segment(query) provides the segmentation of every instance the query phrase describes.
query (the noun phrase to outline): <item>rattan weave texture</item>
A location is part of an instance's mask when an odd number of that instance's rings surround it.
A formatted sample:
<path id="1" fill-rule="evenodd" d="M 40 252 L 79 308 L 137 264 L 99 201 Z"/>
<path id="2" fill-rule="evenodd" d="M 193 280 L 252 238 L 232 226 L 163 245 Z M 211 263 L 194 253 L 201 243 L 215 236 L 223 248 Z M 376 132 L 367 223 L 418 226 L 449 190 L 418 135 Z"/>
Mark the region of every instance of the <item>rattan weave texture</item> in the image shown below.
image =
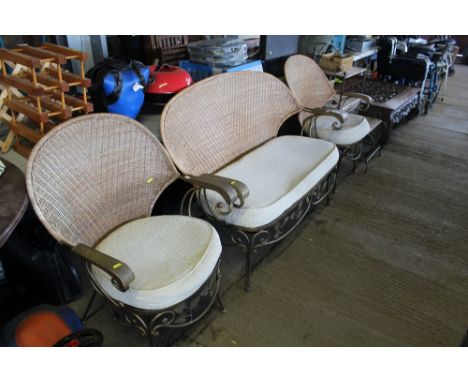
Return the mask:
<path id="1" fill-rule="evenodd" d="M 260 72 L 237 72 L 217 75 L 196 83 L 177 95 L 166 105 L 161 118 L 161 133 L 163 142 L 176 165 L 182 173 L 196 175 L 215 172 L 254 148 L 277 135 L 279 128 L 286 119 L 299 111 L 299 107 L 286 85 L 276 78 L 268 74 Z"/>
<path id="2" fill-rule="evenodd" d="M 161 191 L 178 176 L 177 171 L 160 143 L 152 133 L 139 123 L 129 118 L 113 114 L 91 114 L 70 120 L 55 128 L 38 142 L 31 153 L 26 172 L 26 181 L 30 200 L 39 218 L 54 238 L 69 245 L 83 243 L 92 246 L 101 238 L 117 226 L 136 218 L 150 215 L 153 206 Z"/>
<path id="3" fill-rule="evenodd" d="M 287 83 L 297 101 L 304 107 L 313 108 L 320 108 L 335 94 L 335 90 L 328 79 L 325 74 L 316 62 L 312 59 L 303 55 L 295 55 L 288 58 L 285 64 L 284 70 Z"/>

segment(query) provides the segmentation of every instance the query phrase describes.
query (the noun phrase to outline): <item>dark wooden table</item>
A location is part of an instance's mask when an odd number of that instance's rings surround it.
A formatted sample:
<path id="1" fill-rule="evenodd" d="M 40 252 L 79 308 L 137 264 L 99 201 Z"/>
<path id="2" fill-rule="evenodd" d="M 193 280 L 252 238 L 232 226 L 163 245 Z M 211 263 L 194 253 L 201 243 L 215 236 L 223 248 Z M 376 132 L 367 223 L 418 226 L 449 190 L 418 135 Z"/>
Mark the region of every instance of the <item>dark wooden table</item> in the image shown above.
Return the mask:
<path id="1" fill-rule="evenodd" d="M 414 111 L 418 111 L 420 89 L 405 86 L 395 85 L 387 82 L 379 81 L 366 81 L 363 93 L 371 96 L 374 100 L 366 111 L 360 111 L 360 114 L 371 117 L 380 119 L 384 122 L 386 126 L 384 134 L 380 143 L 384 144 L 388 142 L 392 128 L 399 123 Z M 347 83 L 346 91 L 361 92 L 361 83 L 352 78 Z"/>
<path id="2" fill-rule="evenodd" d="M 2 160 L 6 167 L 4 172 L 0 177 L 0 246 L 1 248 L 13 231 L 23 216 L 28 205 L 28 199 L 25 184 L 25 178 L 23 173 L 15 166 L 11 163 L 3 159 Z"/>

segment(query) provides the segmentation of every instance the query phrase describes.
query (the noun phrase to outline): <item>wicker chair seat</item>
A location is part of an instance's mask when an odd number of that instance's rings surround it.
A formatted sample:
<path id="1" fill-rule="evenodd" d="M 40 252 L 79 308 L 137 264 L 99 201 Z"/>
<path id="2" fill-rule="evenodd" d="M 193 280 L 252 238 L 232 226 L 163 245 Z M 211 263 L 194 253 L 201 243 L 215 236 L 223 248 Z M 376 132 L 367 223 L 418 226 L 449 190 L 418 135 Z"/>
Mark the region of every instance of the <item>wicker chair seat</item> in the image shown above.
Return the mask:
<path id="1" fill-rule="evenodd" d="M 100 242 L 96 249 L 112 256 L 130 266 L 135 275 L 135 280 L 131 283 L 129 291 L 121 292 L 113 286 L 109 275 L 98 268 L 92 266 L 92 277 L 106 293 L 116 300 L 135 308 L 151 310 L 163 309 L 179 303 L 195 293 L 211 274 L 217 263 L 221 253 L 221 246 L 218 234 L 211 225 L 200 219 L 174 215 L 176 216 L 157 216 L 138 219 L 124 225 L 112 232 Z"/>
<path id="2" fill-rule="evenodd" d="M 316 185 L 336 166 L 339 156 L 336 146 L 332 143 L 322 140 L 296 136 L 282 136 L 273 139 L 216 173 L 217 175 L 238 180 L 246 184 L 249 189 L 249 196 L 241 208 L 236 208 L 228 215 L 217 217 L 229 224 L 247 228 L 256 228 L 268 225 L 299 200 Z M 207 190 L 208 207 L 204 202 L 204 208 L 207 212 L 214 211 L 214 206 L 222 201 L 218 194 Z"/>
<path id="3" fill-rule="evenodd" d="M 305 133 L 309 136 L 329 141 L 334 143 L 339 146 L 350 146 L 360 141 L 370 133 L 370 125 L 365 117 L 355 114 L 351 114 L 342 111 L 338 112 L 345 118 L 345 120 L 340 129 L 334 129 L 333 124 L 337 120 L 331 116 L 318 116 L 316 120 L 316 129 L 313 128 L 314 123 L 306 123 Z M 305 112 L 301 112 L 299 115 L 300 124 L 302 125 L 305 119 L 312 114 Z"/>

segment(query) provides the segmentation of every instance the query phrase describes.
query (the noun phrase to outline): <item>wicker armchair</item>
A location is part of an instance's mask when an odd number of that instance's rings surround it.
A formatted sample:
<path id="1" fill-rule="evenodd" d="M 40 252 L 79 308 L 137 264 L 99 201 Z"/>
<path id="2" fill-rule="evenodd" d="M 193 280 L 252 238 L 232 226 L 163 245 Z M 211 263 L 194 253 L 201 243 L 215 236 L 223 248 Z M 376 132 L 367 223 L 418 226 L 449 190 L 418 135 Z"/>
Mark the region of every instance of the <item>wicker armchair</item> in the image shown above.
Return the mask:
<path id="1" fill-rule="evenodd" d="M 175 164 L 183 175 L 182 178 L 193 185 L 182 202 L 182 207 L 191 210 L 192 202 L 196 200 L 206 216 L 214 222 L 230 229 L 230 241 L 241 248 L 246 255 L 245 289 L 249 291 L 252 263 L 252 254 L 265 245 L 272 244 L 282 239 L 296 227 L 311 208 L 327 197 L 334 187 L 336 167 L 339 155 L 335 145 L 327 141 L 297 136 L 287 136 L 277 137 L 278 130 L 286 119 L 301 110 L 286 85 L 273 76 L 260 72 L 237 72 L 214 76 L 191 86 L 176 96 L 166 105 L 161 118 L 161 133 L 163 142 Z"/>
<path id="2" fill-rule="evenodd" d="M 288 58 L 285 64 L 284 70 L 287 83 L 296 100 L 301 106 L 302 110 L 299 114 L 299 118 L 302 128 L 302 134 L 326 140 L 335 143 L 340 150 L 341 157 L 347 157 L 355 162 L 360 159 L 363 139 L 368 135 L 371 130 L 368 120 L 364 117 L 357 114 L 353 114 L 346 111 L 358 101 L 362 110 L 368 108 L 372 99 L 367 95 L 356 93 L 344 93 L 343 105 L 345 109 L 323 108 L 327 104 L 334 104 L 335 91 L 323 71 L 313 59 L 303 55 L 295 55 Z"/>
<path id="3" fill-rule="evenodd" d="M 26 180 L 30 200 L 40 220 L 57 241 L 71 247 L 73 251 L 83 258 L 93 286 L 110 304 L 117 318 L 135 327 L 153 343 L 157 343 L 163 329 L 189 325 L 203 316 L 216 298 L 219 282 L 219 259 L 222 247 L 217 232 L 206 221 L 186 216 L 150 216 L 154 204 L 161 192 L 179 175 L 162 146 L 153 134 L 136 121 L 122 116 L 110 114 L 92 114 L 67 121 L 51 131 L 33 148 L 27 167 Z"/>

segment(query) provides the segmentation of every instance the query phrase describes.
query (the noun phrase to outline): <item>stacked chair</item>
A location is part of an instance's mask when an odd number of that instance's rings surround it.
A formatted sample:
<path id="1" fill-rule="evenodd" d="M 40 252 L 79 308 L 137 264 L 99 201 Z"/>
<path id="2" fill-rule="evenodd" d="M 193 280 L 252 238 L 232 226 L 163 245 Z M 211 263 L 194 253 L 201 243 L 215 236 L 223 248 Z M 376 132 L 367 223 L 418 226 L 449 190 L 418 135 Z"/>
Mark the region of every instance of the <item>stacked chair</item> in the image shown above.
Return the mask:
<path id="1" fill-rule="evenodd" d="M 122 322 L 134 326 L 154 344 L 164 328 L 179 328 L 197 322 L 219 297 L 221 239 L 214 227 L 227 231 L 230 244 L 235 244 L 245 256 L 245 291 L 250 290 L 253 255 L 261 248 L 278 242 L 294 230 L 313 207 L 328 198 L 335 188 L 340 153 L 338 147 L 352 147 L 368 133 L 369 126 L 364 118 L 352 114 L 319 109 L 334 92 L 322 74 L 312 75 L 304 60 L 298 69 L 305 74 L 305 86 L 298 86 L 298 80 L 288 68 L 288 83 L 293 92 L 279 79 L 261 72 L 236 72 L 210 77 L 189 87 L 174 97 L 166 106 L 161 117 L 162 146 L 154 135 L 135 120 L 112 114 L 92 114 L 67 121 L 48 133 L 34 148 L 29 159 L 26 176 L 30 200 L 40 220 L 57 241 L 66 245 L 82 258 L 95 291 L 104 297 Z M 190 189 L 181 201 L 181 212 L 190 215 L 150 216 L 155 202 L 163 190 L 178 178 L 190 184 Z M 303 124 L 312 112 L 315 126 L 307 131 L 309 136 L 276 136 L 283 122 L 300 111 Z M 203 214 L 204 220 L 190 216 L 194 210 Z M 341 128 L 332 128 L 337 120 Z"/>

